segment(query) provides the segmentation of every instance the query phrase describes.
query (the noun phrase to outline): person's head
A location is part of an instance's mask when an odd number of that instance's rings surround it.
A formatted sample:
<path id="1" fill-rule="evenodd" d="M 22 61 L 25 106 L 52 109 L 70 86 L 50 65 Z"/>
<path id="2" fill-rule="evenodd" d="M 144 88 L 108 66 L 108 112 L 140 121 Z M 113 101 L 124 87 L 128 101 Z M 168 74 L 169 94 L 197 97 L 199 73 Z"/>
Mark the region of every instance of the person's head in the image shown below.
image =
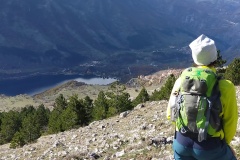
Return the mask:
<path id="1" fill-rule="evenodd" d="M 192 42 L 191 42 L 189 46 L 191 49 L 192 53 L 192 57 L 195 64 L 200 66 L 202 65 L 209 66 L 215 63 L 216 62 L 218 54 L 217 51 L 215 44 L 215 42 L 213 40 L 202 34 L 196 39 Z"/>

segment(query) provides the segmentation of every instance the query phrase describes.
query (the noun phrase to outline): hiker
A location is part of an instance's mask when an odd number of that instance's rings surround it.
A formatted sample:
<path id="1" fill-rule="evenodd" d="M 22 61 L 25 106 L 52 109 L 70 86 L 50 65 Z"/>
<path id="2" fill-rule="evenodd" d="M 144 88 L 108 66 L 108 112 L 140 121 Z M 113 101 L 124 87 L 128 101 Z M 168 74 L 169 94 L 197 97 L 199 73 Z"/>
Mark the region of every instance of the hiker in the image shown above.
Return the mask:
<path id="1" fill-rule="evenodd" d="M 215 44 L 213 40 L 204 35 L 201 35 L 190 44 L 194 66 L 184 70 L 180 76 L 176 81 L 172 90 L 169 101 L 167 111 L 167 118 L 172 120 L 176 126 L 175 137 L 173 143 L 174 158 L 184 160 L 236 160 L 235 154 L 234 150 L 230 147 L 230 143 L 236 132 L 238 116 L 238 111 L 237 107 L 235 86 L 231 81 L 219 78 L 216 74 L 216 69 L 214 68 L 218 55 Z"/>

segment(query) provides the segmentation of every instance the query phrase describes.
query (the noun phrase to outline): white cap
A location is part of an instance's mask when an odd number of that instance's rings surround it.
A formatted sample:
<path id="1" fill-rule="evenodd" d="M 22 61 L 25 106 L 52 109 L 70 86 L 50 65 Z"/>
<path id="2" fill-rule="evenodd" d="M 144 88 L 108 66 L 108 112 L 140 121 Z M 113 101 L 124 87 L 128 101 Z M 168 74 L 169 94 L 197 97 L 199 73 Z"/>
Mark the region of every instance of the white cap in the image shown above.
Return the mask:
<path id="1" fill-rule="evenodd" d="M 208 65 L 212 62 L 216 61 L 217 59 L 217 50 L 215 44 L 215 42 L 213 40 L 202 34 L 203 35 L 201 35 L 191 43 L 190 43 L 189 47 L 191 48 L 192 52 L 192 57 L 195 63 L 195 64 L 200 65 Z"/>

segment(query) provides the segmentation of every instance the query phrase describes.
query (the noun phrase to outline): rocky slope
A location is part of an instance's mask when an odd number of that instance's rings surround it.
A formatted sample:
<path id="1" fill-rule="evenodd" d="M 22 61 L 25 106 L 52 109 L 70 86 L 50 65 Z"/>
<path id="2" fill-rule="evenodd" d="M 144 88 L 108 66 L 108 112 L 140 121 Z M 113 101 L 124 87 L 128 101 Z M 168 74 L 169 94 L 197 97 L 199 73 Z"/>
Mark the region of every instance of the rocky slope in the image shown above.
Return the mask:
<path id="1" fill-rule="evenodd" d="M 9 144 L 7 144 L 0 146 L 0 160 L 45 160 L 43 159 L 60 160 L 90 159 L 113 160 L 117 159 L 120 160 L 169 160 L 173 159 L 171 147 L 173 139 L 174 128 L 170 121 L 167 121 L 165 116 L 166 114 L 167 101 L 154 101 L 139 105 L 131 111 L 124 112 L 117 116 L 105 120 L 92 122 L 90 125 L 52 135 L 43 136 L 36 141 L 38 142 L 31 144 L 23 146 L 25 147 L 14 149 L 9 149 Z M 237 134 L 233 140 L 232 145 L 236 150 L 238 158 L 240 158 L 240 152 L 239 148 L 240 138 L 240 125 L 238 125 Z M 238 87 L 238 101 L 240 95 Z"/>
<path id="2" fill-rule="evenodd" d="M 174 128 L 170 121 L 166 120 L 166 116 L 167 101 L 155 101 L 151 102 L 147 102 L 144 104 L 140 104 L 131 111 L 124 112 L 114 117 L 105 120 L 92 122 L 90 125 L 51 135 L 42 136 L 34 143 L 26 145 L 21 148 L 13 149 L 9 149 L 9 144 L 1 145 L 0 148 L 0 160 L 45 160 L 49 159 L 54 160 L 94 159 L 109 160 L 113 160 L 117 159 L 122 160 L 168 160 L 173 159 L 171 147 L 173 138 Z M 134 88 L 136 83 L 143 84 L 149 89 L 152 87 L 156 89 L 165 79 L 170 74 L 178 75 L 182 70 L 168 70 L 166 71 L 160 71 L 152 75 L 146 76 L 140 76 L 137 80 L 129 82 L 128 85 Z M 35 97 L 46 101 L 49 103 L 50 95 L 54 93 L 54 95 L 65 90 L 73 91 L 73 87 L 75 92 L 82 90 L 86 93 L 90 93 L 89 89 L 97 91 L 95 87 L 83 89 L 87 87 L 79 83 L 77 88 L 74 83 L 70 83 L 71 85 L 60 86 Z M 240 119 L 239 121 L 236 135 L 231 144 L 237 153 L 238 158 L 240 158 Z M 236 86 L 236 90 L 238 106 L 240 107 L 240 86 Z"/>
<path id="3" fill-rule="evenodd" d="M 25 145 L 23 148 L 13 149 L 9 149 L 9 143 L 0 147 L 0 156 L 2 160 L 23 159 L 29 160 L 32 159 L 83 159 L 139 159 L 171 159 L 171 148 L 173 128 L 170 122 L 165 120 L 166 101 L 162 101 L 160 102 L 153 102 L 137 106 L 133 111 L 129 111 L 122 113 L 118 116 L 113 117 L 105 120 L 92 122 L 89 126 L 68 131 L 53 135 L 43 136 L 37 140 L 37 142 L 29 145 Z"/>

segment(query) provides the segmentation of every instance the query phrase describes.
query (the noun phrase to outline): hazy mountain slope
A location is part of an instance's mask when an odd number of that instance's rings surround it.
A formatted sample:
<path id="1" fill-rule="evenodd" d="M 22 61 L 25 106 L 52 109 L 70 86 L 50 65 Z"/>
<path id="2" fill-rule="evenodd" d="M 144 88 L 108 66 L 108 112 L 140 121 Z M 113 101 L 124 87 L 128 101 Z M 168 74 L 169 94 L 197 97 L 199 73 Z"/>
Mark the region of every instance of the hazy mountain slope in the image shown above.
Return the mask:
<path id="1" fill-rule="evenodd" d="M 66 68 L 83 73 L 87 70 L 89 70 L 89 66 L 84 64 L 90 64 L 94 61 L 99 61 L 100 65 L 91 68 L 91 72 L 109 73 L 118 71 L 122 69 L 121 73 L 115 73 L 117 76 L 126 74 L 128 67 L 134 65 L 146 65 L 158 67 L 158 69 L 164 67 L 181 65 L 181 61 L 185 65 L 190 63 L 188 45 L 194 38 L 203 33 L 208 35 L 216 40 L 218 47 L 228 59 L 238 55 L 238 46 L 240 37 L 238 24 L 239 22 L 239 8 L 240 4 L 238 1 L 222 0 L 186 0 L 180 1 L 174 0 L 170 1 L 166 0 L 123 0 L 119 1 L 103 0 L 94 1 L 94 0 L 83 1 L 73 0 L 69 1 L 61 0 L 38 0 L 34 1 L 28 0 L 23 1 L 15 0 L 1 1 L 0 11 L 0 17 L 1 21 L 0 28 L 0 70 L 4 77 L 4 72 L 13 73 L 57 71 Z M 107 69 L 111 66 L 112 70 Z"/>

